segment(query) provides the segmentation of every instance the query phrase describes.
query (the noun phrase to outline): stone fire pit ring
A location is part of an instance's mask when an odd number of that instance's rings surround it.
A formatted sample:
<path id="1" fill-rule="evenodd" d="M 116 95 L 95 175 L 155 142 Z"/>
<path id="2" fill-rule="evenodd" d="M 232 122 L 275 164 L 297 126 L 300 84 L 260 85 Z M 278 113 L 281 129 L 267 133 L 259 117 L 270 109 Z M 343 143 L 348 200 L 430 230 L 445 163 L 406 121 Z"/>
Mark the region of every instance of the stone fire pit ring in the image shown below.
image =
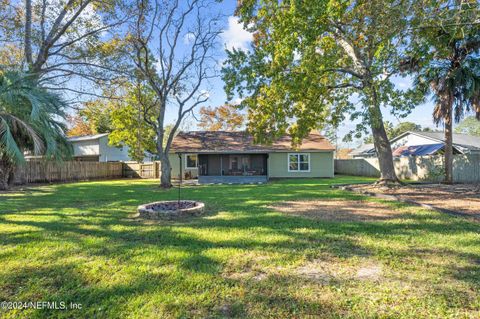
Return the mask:
<path id="1" fill-rule="evenodd" d="M 139 214 L 139 217 L 147 219 L 173 219 L 182 217 L 193 216 L 201 215 L 204 211 L 204 203 L 196 201 L 188 200 L 183 200 L 179 201 L 162 201 L 154 202 L 138 206 L 137 210 Z"/>

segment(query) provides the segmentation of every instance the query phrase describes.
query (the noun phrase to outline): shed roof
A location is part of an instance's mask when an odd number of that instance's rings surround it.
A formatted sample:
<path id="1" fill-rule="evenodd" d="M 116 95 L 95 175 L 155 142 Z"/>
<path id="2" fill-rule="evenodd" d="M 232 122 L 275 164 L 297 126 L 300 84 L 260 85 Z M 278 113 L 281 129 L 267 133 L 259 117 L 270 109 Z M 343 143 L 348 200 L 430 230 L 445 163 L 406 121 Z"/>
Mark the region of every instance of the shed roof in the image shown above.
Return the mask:
<path id="1" fill-rule="evenodd" d="M 68 141 L 71 142 L 82 141 L 95 140 L 105 136 L 106 136 L 110 135 L 107 133 L 103 133 L 101 134 L 89 135 L 79 136 L 75 136 L 67 138 Z"/>

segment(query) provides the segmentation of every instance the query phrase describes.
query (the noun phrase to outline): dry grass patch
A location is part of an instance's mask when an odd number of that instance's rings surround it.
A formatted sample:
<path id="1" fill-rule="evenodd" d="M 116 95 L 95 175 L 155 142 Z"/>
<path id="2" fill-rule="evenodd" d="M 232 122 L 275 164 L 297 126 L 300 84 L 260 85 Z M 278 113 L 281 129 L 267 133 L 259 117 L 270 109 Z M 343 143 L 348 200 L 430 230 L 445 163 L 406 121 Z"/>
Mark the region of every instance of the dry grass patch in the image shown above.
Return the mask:
<path id="1" fill-rule="evenodd" d="M 316 259 L 303 264 L 303 265 L 294 269 L 293 271 L 295 275 L 301 278 L 327 284 L 333 281 L 346 281 L 365 280 L 376 281 L 382 279 L 383 270 L 381 265 L 376 261 L 368 259 L 363 260 L 353 263 L 343 262 L 339 260 L 328 260 Z"/>
<path id="2" fill-rule="evenodd" d="M 468 214 L 474 217 L 480 217 L 480 189 L 478 185 L 466 184 L 442 185 L 444 184 L 424 184 L 416 185 L 414 184 L 402 187 L 382 187 L 370 185 L 358 185 L 352 188 L 359 192 L 367 192 L 388 195 L 394 195 L 403 200 L 413 201 L 422 204 L 427 204 L 436 207 L 460 212 Z"/>
<path id="3" fill-rule="evenodd" d="M 288 201 L 269 206 L 279 212 L 310 218 L 335 221 L 380 221 L 399 217 L 403 213 L 393 209 L 387 205 L 379 202 L 346 200 L 300 200 L 296 201 Z"/>

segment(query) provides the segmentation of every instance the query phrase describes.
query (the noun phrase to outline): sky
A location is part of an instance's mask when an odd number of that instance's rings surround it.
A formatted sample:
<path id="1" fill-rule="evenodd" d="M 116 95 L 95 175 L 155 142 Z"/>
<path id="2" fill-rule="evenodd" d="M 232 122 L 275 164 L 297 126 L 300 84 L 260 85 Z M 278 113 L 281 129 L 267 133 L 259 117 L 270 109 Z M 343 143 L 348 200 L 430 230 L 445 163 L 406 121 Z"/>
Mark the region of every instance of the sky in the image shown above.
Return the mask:
<path id="1" fill-rule="evenodd" d="M 226 57 L 225 50 L 234 48 L 248 50 L 253 37 L 248 31 L 244 30 L 242 25 L 234 15 L 233 16 L 237 0 L 227 0 L 218 4 L 218 7 L 214 10 L 219 10 L 222 14 L 222 33 L 215 53 L 217 65 L 220 67 Z M 384 119 L 391 122 L 395 125 L 401 122 L 409 121 L 419 124 L 423 127 L 435 128 L 432 119 L 433 104 L 428 102 L 418 106 L 410 115 L 403 119 L 399 119 L 390 114 L 388 109 L 383 109 Z M 208 91 L 209 99 L 204 105 L 215 107 L 226 103 L 226 95 L 224 91 L 224 84 L 220 77 L 211 80 L 202 90 Z M 351 130 L 355 128 L 356 123 L 346 119 L 339 128 L 338 135 L 340 139 Z M 187 118 L 186 124 L 181 127 L 184 129 L 193 130 L 197 129 L 195 122 L 198 117 L 199 106 L 196 109 L 196 116 Z M 398 88 L 405 89 L 411 86 L 409 79 L 401 78 L 397 78 L 394 82 Z M 166 123 L 172 123 L 176 118 L 177 110 L 173 108 L 169 108 L 166 114 Z M 342 143 L 340 147 L 356 147 L 361 144 L 361 140 L 356 140 L 350 143 Z M 190 40 L 188 33 L 184 35 L 182 43 L 183 50 L 187 50 Z"/>

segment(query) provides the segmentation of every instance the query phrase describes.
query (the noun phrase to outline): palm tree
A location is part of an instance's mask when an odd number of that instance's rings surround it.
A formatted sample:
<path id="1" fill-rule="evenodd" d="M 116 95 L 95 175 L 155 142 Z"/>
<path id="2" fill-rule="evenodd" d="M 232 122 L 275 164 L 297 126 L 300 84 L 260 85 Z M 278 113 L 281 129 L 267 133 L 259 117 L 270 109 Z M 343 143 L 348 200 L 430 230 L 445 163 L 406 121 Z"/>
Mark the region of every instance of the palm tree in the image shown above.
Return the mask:
<path id="1" fill-rule="evenodd" d="M 480 47 L 480 38 L 476 37 L 467 39 L 451 40 L 449 46 L 450 52 L 442 58 L 436 57 L 417 75 L 415 82 L 417 87 L 423 87 L 426 93 L 432 93 L 434 96 L 435 105 L 433 117 L 435 124 L 444 123 L 445 141 L 445 183 L 453 183 L 453 121 L 458 123 L 464 116 L 467 112 L 475 112 L 477 120 L 480 120 L 480 57 L 478 56 Z"/>
<path id="2" fill-rule="evenodd" d="M 420 11 L 412 21 L 412 47 L 413 58 L 407 60 L 407 69 L 416 73 L 415 86 L 426 94 L 433 94 L 435 105 L 433 116 L 434 123 L 439 124 L 443 122 L 445 134 L 445 183 L 453 183 L 453 149 L 452 130 L 453 122 L 459 122 L 467 112 L 475 112 L 477 117 L 480 121 L 480 24 L 478 19 L 480 10 L 480 1 L 456 1 L 442 0 L 427 9 L 420 6 Z"/>
<path id="3" fill-rule="evenodd" d="M 47 158 L 60 158 L 65 155 L 69 155 L 69 149 L 65 139 L 65 125 L 60 122 L 65 116 L 64 110 L 65 105 L 58 95 L 51 93 L 37 85 L 35 77 L 15 71 L 0 71 L 0 189 L 7 189 L 12 178 L 15 167 L 25 162 L 24 153 L 30 152 L 36 155 L 43 155 Z"/>

